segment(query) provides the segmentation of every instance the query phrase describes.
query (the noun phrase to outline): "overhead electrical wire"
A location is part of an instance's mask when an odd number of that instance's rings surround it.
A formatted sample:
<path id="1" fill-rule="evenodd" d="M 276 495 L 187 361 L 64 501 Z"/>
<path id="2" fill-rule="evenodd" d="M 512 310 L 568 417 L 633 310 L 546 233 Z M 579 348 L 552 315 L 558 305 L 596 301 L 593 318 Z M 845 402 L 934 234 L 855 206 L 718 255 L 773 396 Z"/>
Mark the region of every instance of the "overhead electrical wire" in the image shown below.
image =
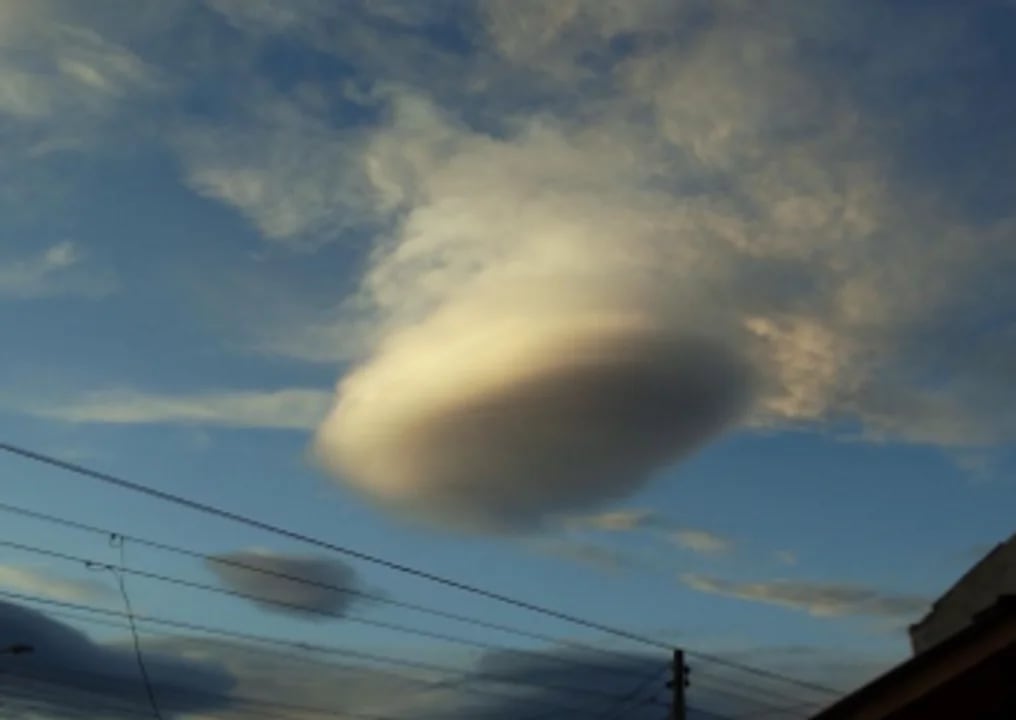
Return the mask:
<path id="1" fill-rule="evenodd" d="M 223 628 L 135 613 L 135 620 L 143 624 L 150 623 L 154 625 L 195 632 L 258 644 L 358 659 L 372 662 L 442 674 L 449 677 L 466 677 L 477 683 L 512 686 L 555 692 L 565 695 L 588 697 L 598 697 L 606 701 L 616 701 L 619 696 L 585 688 L 552 684 L 497 673 L 464 671 L 463 669 L 432 662 L 420 661 L 379 653 L 368 652 L 337 646 L 295 641 L 229 630 Z M 125 612 L 67 601 L 0 590 L 0 597 L 108 617 L 125 618 Z M 517 699 L 517 695 L 470 687 L 465 689 L 471 693 L 502 699 Z M 577 708 L 567 707 L 571 712 Z"/>
<path id="2" fill-rule="evenodd" d="M 316 715 L 340 716 L 354 720 L 398 720 L 400 719 L 370 714 L 360 713 L 342 708 L 315 706 L 269 700 L 215 692 L 169 684 L 159 684 L 160 692 L 170 696 L 174 695 L 185 696 L 188 700 L 201 698 L 211 701 L 228 702 L 230 706 L 246 709 L 245 711 L 262 709 L 304 713 Z M 57 680 L 41 675 L 19 669 L 6 671 L 11 675 L 54 687 L 65 688 L 86 694 L 98 695 L 106 699 L 107 695 L 96 691 L 87 683 L 116 681 L 123 678 L 111 675 L 86 671 L 75 668 L 74 679 Z M 55 663 L 47 663 L 46 667 L 59 668 Z"/>
<path id="3" fill-rule="evenodd" d="M 350 557 L 398 572 L 521 609 L 540 614 L 620 638 L 669 651 L 673 651 L 673 646 L 663 641 L 517 598 L 362 551 L 321 539 L 232 511 L 144 485 L 133 481 L 17 445 L 0 441 L 0 450 L 36 462 L 54 467 L 116 487 L 205 514 L 213 516 L 292 540 Z M 697 657 L 732 668 L 837 696 L 843 693 L 838 689 L 730 660 L 713 654 L 684 648 L 685 655 Z"/>
<path id="4" fill-rule="evenodd" d="M 530 631 L 512 626 L 463 615 L 393 598 L 387 595 L 315 580 L 260 566 L 172 545 L 42 512 L 0 502 L 0 511 L 7 512 L 61 526 L 109 537 L 114 535 L 142 546 L 278 579 L 361 598 L 384 605 L 405 609 L 482 628 L 491 629 L 517 636 L 593 653 L 617 657 L 629 660 L 631 656 L 585 643 L 571 641 L 547 634 Z M 439 636 L 438 639 L 481 647 L 486 649 L 507 650 L 524 654 L 528 651 L 448 636 Z M 642 672 L 609 666 L 616 673 L 642 676 Z M 342 615 L 344 619 L 359 620 L 358 616 Z M 367 624 L 378 624 L 367 620 Z"/>
<path id="5" fill-rule="evenodd" d="M 274 606 L 286 609 L 307 612 L 324 617 L 360 622 L 370 626 L 473 647 L 505 651 L 503 647 L 411 627 L 353 617 L 253 594 L 246 593 L 128 567 L 119 568 L 104 562 L 16 542 L 0 540 L 0 547 L 7 547 L 21 551 L 83 565 L 88 568 L 109 570 L 187 588 Z M 529 651 L 511 650 L 510 652 L 526 655 L 532 655 L 545 661 L 549 656 Z M 547 690 L 577 691 L 581 690 L 565 686 L 541 685 Z M 616 695 L 598 690 L 587 690 L 588 693 L 614 699 Z"/>
<path id="6" fill-rule="evenodd" d="M 595 716 L 595 720 L 618 720 L 623 717 L 623 713 L 627 710 L 638 706 L 639 698 L 648 690 L 652 689 L 654 685 L 661 683 L 668 674 L 673 671 L 668 663 L 662 670 L 648 677 L 636 686 L 613 706 L 608 708 L 602 713 Z"/>
<path id="7" fill-rule="evenodd" d="M 744 682 L 740 679 L 727 676 L 707 675 L 700 672 L 695 672 L 695 687 L 702 688 L 711 693 L 726 696 L 753 703 L 760 707 L 770 709 L 780 708 L 790 703 L 796 703 L 801 705 L 812 704 L 817 705 L 825 702 L 820 700 L 806 700 L 800 697 L 791 695 L 771 687 L 767 688 Z M 774 701 L 781 704 L 774 704 Z"/>

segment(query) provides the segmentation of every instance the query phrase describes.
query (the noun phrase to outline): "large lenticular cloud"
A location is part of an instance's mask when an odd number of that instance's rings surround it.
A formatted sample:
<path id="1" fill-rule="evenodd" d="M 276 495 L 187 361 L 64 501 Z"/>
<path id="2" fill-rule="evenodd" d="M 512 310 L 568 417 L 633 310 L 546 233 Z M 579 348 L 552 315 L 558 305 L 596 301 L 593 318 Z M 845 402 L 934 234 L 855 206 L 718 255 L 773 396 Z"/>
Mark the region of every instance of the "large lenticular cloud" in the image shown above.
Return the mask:
<path id="1" fill-rule="evenodd" d="M 428 87 L 425 77 L 377 86 L 368 100 L 387 112 L 386 121 L 355 136 L 353 207 L 340 210 L 373 218 L 374 241 L 346 316 L 318 341 L 314 331 L 290 344 L 314 348 L 366 340 L 315 440 L 316 454 L 332 475 L 388 506 L 458 528 L 512 532 L 619 498 L 732 425 L 819 427 L 843 423 L 867 436 L 966 448 L 1013 437 L 1016 422 L 1002 365 L 1012 354 L 1011 334 L 985 332 L 1008 322 L 1013 254 L 1011 206 L 967 201 L 990 185 L 970 176 L 915 179 L 922 151 L 934 157 L 957 137 L 976 137 L 976 120 L 957 99 L 955 128 L 940 118 L 926 127 L 924 106 L 887 107 L 903 80 L 924 83 L 955 63 L 923 54 L 931 37 L 970 41 L 953 32 L 964 23 L 887 23 L 879 11 L 837 2 L 816 14 L 813 3 L 792 3 L 777 17 L 734 3 L 570 3 L 490 2 L 476 56 L 464 57 L 453 84 Z M 903 44 L 867 30 L 874 27 L 913 28 Z M 902 127 L 924 131 L 920 143 L 900 145 Z M 942 77 L 943 87 L 969 87 L 962 74 Z M 996 298 L 972 312 L 975 297 Z M 868 59 L 844 68 L 844 57 Z"/>
<path id="2" fill-rule="evenodd" d="M 682 232 L 681 218 L 650 192 L 632 205 L 624 193 L 643 188 L 647 176 L 629 148 L 613 149 L 599 138 L 574 138 L 539 124 L 502 143 L 453 127 L 426 103 L 400 98 L 393 127 L 379 133 L 368 158 L 375 170 L 374 180 L 404 212 L 391 242 L 381 242 L 362 284 L 361 303 L 373 307 L 379 335 L 368 358 L 340 381 L 335 407 L 318 431 L 315 451 L 328 470 L 372 498 L 406 513 L 460 529 L 501 532 L 532 529 L 554 515 L 593 507 L 630 494 L 659 469 L 694 450 L 734 420 L 745 407 L 752 380 L 737 348 L 737 324 L 691 301 L 709 274 L 682 261 L 692 256 L 703 237 Z M 416 164 L 402 168 L 394 159 L 408 157 Z"/>
<path id="3" fill-rule="evenodd" d="M 377 498 L 446 523 L 476 529 L 513 529 L 533 525 L 549 514 L 587 507 L 624 496 L 644 481 L 652 471 L 692 450 L 734 418 L 744 403 L 748 382 L 743 364 L 718 342 L 691 335 L 683 336 L 637 316 L 592 316 L 587 318 L 495 317 L 446 336 L 435 321 L 394 338 L 369 362 L 342 382 L 336 407 L 319 431 L 318 450 L 328 467 Z"/>

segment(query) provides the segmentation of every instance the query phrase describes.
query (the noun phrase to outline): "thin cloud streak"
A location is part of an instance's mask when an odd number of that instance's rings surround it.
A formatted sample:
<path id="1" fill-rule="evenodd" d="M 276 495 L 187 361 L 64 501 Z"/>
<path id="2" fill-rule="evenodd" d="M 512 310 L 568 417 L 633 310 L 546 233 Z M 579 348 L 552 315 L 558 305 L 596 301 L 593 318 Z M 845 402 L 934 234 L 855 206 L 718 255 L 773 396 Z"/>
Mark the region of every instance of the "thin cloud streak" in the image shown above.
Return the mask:
<path id="1" fill-rule="evenodd" d="M 60 296 L 101 297 L 116 291 L 116 283 L 111 273 L 106 273 L 94 270 L 85 265 L 83 253 L 78 245 L 65 240 L 33 255 L 3 259 L 0 263 L 0 299 L 31 300 Z"/>
<path id="2" fill-rule="evenodd" d="M 128 424 L 173 424 L 290 430 L 312 430 L 326 414 L 331 398 L 329 393 L 308 389 L 291 389 L 264 391 L 228 391 L 186 395 L 161 395 L 126 389 L 92 392 L 64 404 L 30 407 L 26 410 L 33 415 L 73 423 Z"/>
<path id="3" fill-rule="evenodd" d="M 669 537 L 672 542 L 682 548 L 703 555 L 720 555 L 728 553 L 733 549 L 733 542 L 728 539 L 707 531 L 694 529 L 682 529 L 671 533 Z"/>
<path id="4" fill-rule="evenodd" d="M 684 585 L 699 592 L 720 595 L 747 601 L 777 605 L 819 617 L 835 617 L 851 615 L 866 615 L 884 618 L 901 619 L 914 619 L 928 608 L 930 600 L 914 595 L 888 593 L 872 588 L 856 585 L 782 580 L 755 582 L 739 582 L 713 577 L 686 573 L 681 579 Z"/>
<path id="5" fill-rule="evenodd" d="M 112 591 L 108 585 L 96 580 L 84 580 L 64 577 L 43 569 L 0 564 L 0 588 L 72 602 L 92 602 L 109 598 Z"/>

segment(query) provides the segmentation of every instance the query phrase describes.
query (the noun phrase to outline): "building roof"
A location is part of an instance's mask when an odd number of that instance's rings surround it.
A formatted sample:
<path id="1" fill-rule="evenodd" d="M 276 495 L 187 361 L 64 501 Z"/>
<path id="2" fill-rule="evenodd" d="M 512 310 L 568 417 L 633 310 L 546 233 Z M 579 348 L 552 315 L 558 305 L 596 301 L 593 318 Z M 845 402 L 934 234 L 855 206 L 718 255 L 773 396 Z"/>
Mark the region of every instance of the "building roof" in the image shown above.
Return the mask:
<path id="1" fill-rule="evenodd" d="M 932 619 L 937 609 L 944 603 L 949 602 L 958 592 L 962 592 L 963 588 L 971 578 L 980 568 L 1000 554 L 1011 548 L 1016 553 L 1016 532 L 1006 540 L 999 543 L 981 558 L 977 563 L 972 566 L 937 599 L 933 603 L 927 614 L 922 618 L 910 626 L 911 630 L 918 629 Z"/>
<path id="2" fill-rule="evenodd" d="M 990 713 L 1001 713 L 996 706 L 1002 702 L 1005 711 L 1016 706 L 1016 687 L 1012 686 L 1010 674 L 1016 660 L 1016 594 L 999 597 L 995 605 L 975 616 L 973 623 L 941 643 L 901 664 L 814 716 L 811 720 L 913 720 L 931 717 L 994 717 Z M 1016 717 L 998 714 L 997 717 Z"/>

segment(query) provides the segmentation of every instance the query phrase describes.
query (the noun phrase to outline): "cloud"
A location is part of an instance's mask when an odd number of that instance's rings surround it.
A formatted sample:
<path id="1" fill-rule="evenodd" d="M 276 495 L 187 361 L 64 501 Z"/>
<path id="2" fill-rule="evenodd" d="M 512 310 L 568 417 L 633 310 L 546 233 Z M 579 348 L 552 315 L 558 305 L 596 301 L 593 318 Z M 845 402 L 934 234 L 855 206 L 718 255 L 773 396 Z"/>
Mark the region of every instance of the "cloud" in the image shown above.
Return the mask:
<path id="1" fill-rule="evenodd" d="M 111 293 L 117 285 L 111 274 L 92 271 L 84 265 L 82 253 L 75 243 L 65 241 L 54 245 L 34 255 L 20 258 L 6 259 L 0 267 L 0 299 L 29 300 L 58 296 L 98 297 Z"/>
<path id="2" fill-rule="evenodd" d="M 719 555 L 729 552 L 733 547 L 733 541 L 703 530 L 683 529 L 673 532 L 669 538 L 680 547 L 704 555 Z"/>
<path id="3" fill-rule="evenodd" d="M 347 240 L 335 279 L 332 312 L 315 312 L 304 328 L 286 318 L 280 341 L 260 346 L 317 362 L 352 361 L 316 444 L 324 465 L 341 480 L 394 507 L 461 527 L 505 530 L 537 526 L 551 515 L 593 512 L 640 489 L 649 478 L 730 428 L 850 430 L 871 441 L 903 441 L 961 448 L 1007 443 L 1016 438 L 1016 398 L 1010 376 L 1016 348 L 1009 309 L 1015 305 L 1012 190 L 999 180 L 1016 167 L 1012 103 L 985 89 L 1004 76 L 1004 46 L 976 31 L 989 11 L 979 4 L 881 6 L 851 2 L 787 2 L 774 14 L 740 2 L 534 2 L 432 3 L 414 10 L 367 2 L 286 4 L 216 0 L 194 15 L 226 51 L 242 46 L 249 63 L 214 59 L 185 77 L 210 77 L 231 92 L 182 91 L 176 107 L 214 107 L 204 118 L 177 112 L 167 140 L 191 189 L 239 211 L 268 243 L 304 251 Z M 83 48 L 60 66 L 59 43 L 38 40 L 48 73 L 71 85 L 67 97 L 93 118 L 109 118 L 139 87 L 155 58 L 129 57 L 124 44 L 91 31 L 68 35 Z M 299 83 L 252 71 L 296 46 L 317 58 Z M 13 119 L 49 109 L 24 82 L 11 81 L 6 114 Z"/>
<path id="4" fill-rule="evenodd" d="M 460 720 L 530 717 L 545 714 L 567 720 L 622 710 L 634 720 L 657 718 L 668 700 L 669 655 L 570 650 L 556 647 L 524 652 L 512 650 L 488 651 L 476 660 L 433 670 L 396 668 L 351 662 L 329 663 L 316 653 L 300 654 L 200 637 L 144 637 L 143 646 L 163 713 L 221 720 L 247 718 L 253 711 L 276 713 L 295 720 L 308 720 L 325 715 L 372 715 L 397 718 L 407 713 Z M 75 708 L 85 717 L 124 718 L 148 711 L 131 650 L 125 645 L 96 645 L 76 631 L 23 608 L 0 606 L 0 625 L 31 634 L 37 649 L 34 655 L 0 657 L 0 685 L 9 708 L 36 707 L 59 713 Z M 871 662 L 861 663 L 838 648 L 834 654 L 822 648 L 758 648 L 725 656 L 795 677 L 849 688 L 874 673 Z M 770 679 L 752 677 L 702 658 L 694 658 L 689 718 L 709 718 L 707 710 L 735 716 L 761 712 L 764 705 L 710 690 L 712 683 L 693 682 L 695 677 L 714 680 L 719 688 L 736 688 L 747 682 L 755 691 L 766 690 L 777 696 L 802 697 L 802 689 Z"/>
<path id="5" fill-rule="evenodd" d="M 356 182 L 356 173 L 350 170 L 360 162 L 350 138 L 329 124 L 326 118 L 329 109 L 313 99 L 287 98 L 267 94 L 252 101 L 248 117 L 243 123 L 188 127 L 177 136 L 177 145 L 187 166 L 186 181 L 198 194 L 224 202 L 236 208 L 269 240 L 294 248 L 310 249 L 335 239 L 366 221 L 363 210 L 368 203 L 362 185 Z"/>
<path id="6" fill-rule="evenodd" d="M 535 527 L 548 517 L 623 497 L 659 468 L 693 450 L 733 419 L 745 400 L 748 382 L 742 365 L 719 345 L 692 337 L 675 337 L 637 317 L 560 318 L 549 322 L 487 312 L 474 317 L 475 304 L 464 317 L 442 317 L 393 339 L 381 355 L 343 380 L 337 406 L 318 431 L 315 448 L 324 465 L 352 485 L 393 506 L 463 528 L 506 531 Z"/>
<path id="7" fill-rule="evenodd" d="M 791 566 L 798 565 L 799 559 L 795 552 L 787 550 L 782 550 L 774 552 L 773 557 L 779 562 L 785 565 Z"/>
<path id="8" fill-rule="evenodd" d="M 575 653 L 554 648 L 535 652 L 491 651 L 477 660 L 443 670 L 415 670 L 343 663 L 325 663 L 311 656 L 300 658 L 266 649 L 206 641 L 201 648 L 206 655 L 226 667 L 237 680 L 233 705 L 211 715 L 218 720 L 249 717 L 249 710 L 239 698 L 261 699 L 278 705 L 259 708 L 270 712 L 276 709 L 289 720 L 310 720 L 324 715 L 342 717 L 344 713 L 396 718 L 411 714 L 460 720 L 514 718 L 553 712 L 555 717 L 567 720 L 589 717 L 590 712 L 603 712 L 610 703 L 609 695 L 621 697 L 649 673 L 659 674 L 661 687 L 668 658 L 616 653 Z M 640 720 L 658 716 L 659 707 L 642 715 L 644 707 L 632 711 L 631 717 Z M 193 647 L 193 641 L 186 639 L 184 647 Z"/>
<path id="9" fill-rule="evenodd" d="M 1007 387 L 980 352 L 1014 356 L 993 336 L 976 356 L 938 363 L 953 351 L 933 339 L 937 317 L 958 317 L 970 283 L 987 282 L 1005 299 L 997 308 L 1016 302 L 984 257 L 1016 259 L 1003 241 L 1013 226 L 1009 218 L 979 219 L 976 231 L 956 207 L 936 212 L 926 187 L 901 181 L 884 116 L 866 105 L 848 82 L 829 83 L 824 68 L 796 39 L 818 31 L 830 49 L 855 42 L 794 5 L 776 26 L 743 7 L 741 16 L 724 6 L 706 26 L 680 22 L 668 42 L 649 42 L 663 31 L 641 14 L 619 26 L 570 6 L 518 11 L 516 41 L 497 43 L 502 61 L 548 84 L 583 78 L 580 49 L 627 32 L 645 35 L 648 51 L 605 59 L 610 77 L 576 101 L 589 115 L 542 103 L 543 112 L 520 109 L 496 132 L 468 122 L 470 115 L 406 90 L 391 91 L 380 100 L 387 121 L 364 140 L 357 172 L 373 191 L 373 211 L 383 221 L 356 292 L 345 300 L 347 328 L 370 327 L 359 364 L 340 381 L 334 410 L 318 431 L 316 453 L 336 477 L 387 505 L 453 526 L 487 530 L 525 529 L 554 515 L 595 508 L 630 495 L 652 475 L 740 421 L 751 427 L 860 425 L 868 436 L 947 444 L 977 444 L 1016 436 L 1012 405 L 990 399 Z M 561 61 L 542 71 L 548 55 Z"/>
<path id="10" fill-rule="evenodd" d="M 25 655 L 0 655 L 0 691 L 15 710 L 21 702 L 30 700 L 36 712 L 61 714 L 72 713 L 77 717 L 111 720 L 131 718 L 150 710 L 139 676 L 133 648 L 126 645 L 97 644 L 76 629 L 51 619 L 39 612 L 0 600 L 0 637 L 31 645 L 35 651 Z M 217 710 L 227 705 L 222 699 L 231 689 L 234 679 L 216 663 L 188 659 L 183 653 L 146 652 L 145 660 L 162 712 L 173 715 Z"/>
<path id="11" fill-rule="evenodd" d="M 355 593 L 361 588 L 358 576 L 352 567 L 335 559 L 289 556 L 256 551 L 239 551 L 210 556 L 206 562 L 207 568 L 214 573 L 221 583 L 231 590 L 259 598 L 265 601 L 254 600 L 255 604 L 268 611 L 296 616 L 301 618 L 323 620 L 322 614 L 343 615 L 359 600 Z M 333 588 L 346 588 L 348 593 Z"/>
<path id="12" fill-rule="evenodd" d="M 125 389 L 89 393 L 65 404 L 29 407 L 27 411 L 37 416 L 75 423 L 146 424 L 181 424 L 255 428 L 301 430 L 314 428 L 326 414 L 330 398 L 329 394 L 309 389 L 289 389 L 269 391 L 229 391 L 187 395 L 160 395 Z"/>
<path id="13" fill-rule="evenodd" d="M 566 525 L 580 529 L 589 529 L 606 532 L 626 532 L 657 527 L 663 522 L 653 511 L 645 509 L 624 509 L 585 516 L 581 516 L 567 519 Z"/>
<path id="14" fill-rule="evenodd" d="M 623 550 L 600 544 L 564 538 L 534 538 L 526 541 L 525 546 L 537 552 L 591 567 L 595 569 L 612 573 L 632 568 L 640 564 L 639 558 Z"/>
<path id="15" fill-rule="evenodd" d="M 780 580 L 764 582 L 736 582 L 700 575 L 688 574 L 681 577 L 685 585 L 700 592 L 721 595 L 749 601 L 778 605 L 819 617 L 833 617 L 849 615 L 867 615 L 886 618 L 904 619 L 916 617 L 927 609 L 929 600 L 915 595 L 885 593 L 872 588 L 845 584 L 815 583 Z"/>
<path id="16" fill-rule="evenodd" d="M 5 158 L 5 165 L 19 158 L 37 158 L 57 150 L 78 149 L 100 136 L 101 129 L 133 99 L 153 95 L 161 85 L 159 73 L 126 47 L 75 16 L 79 9 L 70 4 L 59 2 L 22 3 L 15 0 L 5 0 L 0 7 L 0 39 L 6 51 L 0 61 L 0 138 L 9 152 Z"/>
<path id="17" fill-rule="evenodd" d="M 25 593 L 44 596 L 67 601 L 94 601 L 108 597 L 111 592 L 106 584 L 93 580 L 72 579 L 58 576 L 44 570 L 4 565 L 0 565 L 0 587 Z"/>

